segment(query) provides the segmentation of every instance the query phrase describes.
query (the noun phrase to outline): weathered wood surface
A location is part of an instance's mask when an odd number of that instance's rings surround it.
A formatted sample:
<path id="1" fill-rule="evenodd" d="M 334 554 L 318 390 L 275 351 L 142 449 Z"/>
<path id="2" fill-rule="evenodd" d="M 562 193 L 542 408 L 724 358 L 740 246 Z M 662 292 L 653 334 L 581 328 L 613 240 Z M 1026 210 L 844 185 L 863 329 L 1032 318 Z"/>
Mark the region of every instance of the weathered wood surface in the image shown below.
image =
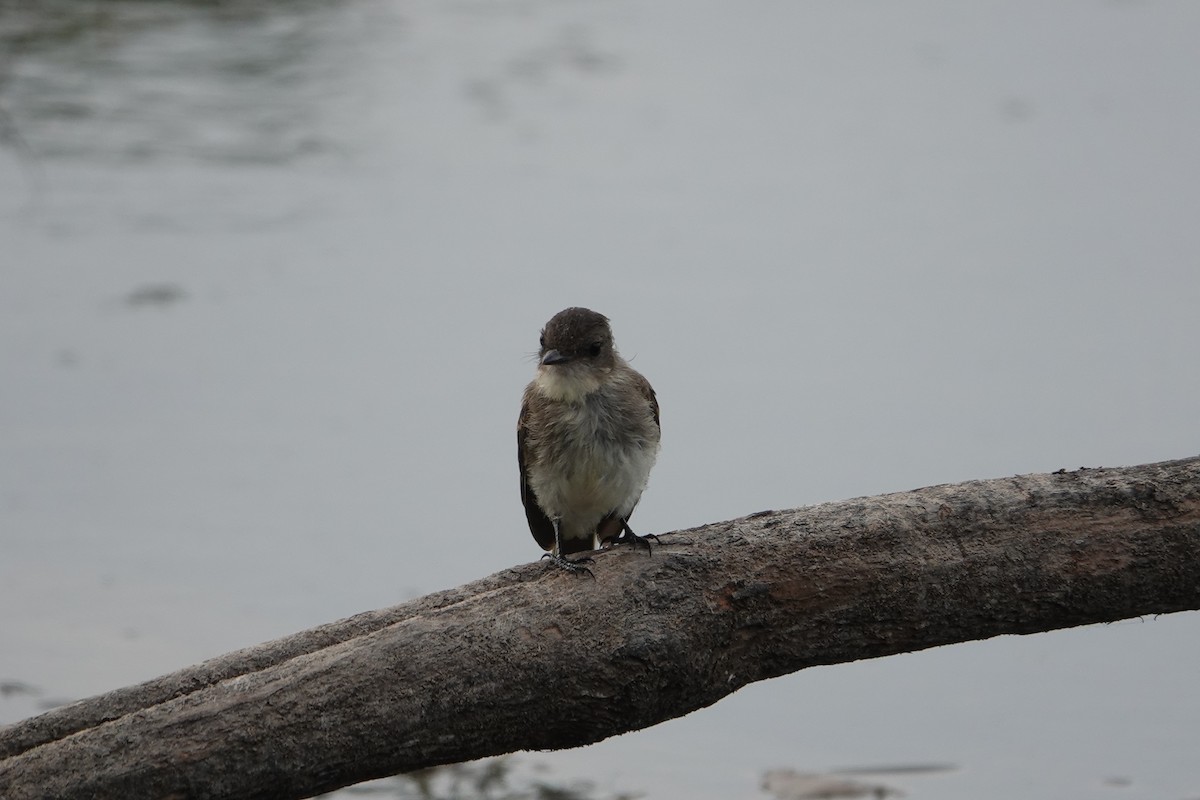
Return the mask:
<path id="1" fill-rule="evenodd" d="M 749 516 L 666 535 L 652 555 L 622 547 L 596 556 L 593 580 L 537 562 L 514 568 L 465 586 L 239 651 L 152 681 L 64 707 L 0 731 L 0 799 L 89 798 L 298 798 L 396 772 L 520 750 L 572 748 L 704 708 L 748 683 L 813 666 L 888 655 L 956 642 L 1200 608 L 1200 457 L 1121 469 L 1096 469 L 978 481 Z"/>

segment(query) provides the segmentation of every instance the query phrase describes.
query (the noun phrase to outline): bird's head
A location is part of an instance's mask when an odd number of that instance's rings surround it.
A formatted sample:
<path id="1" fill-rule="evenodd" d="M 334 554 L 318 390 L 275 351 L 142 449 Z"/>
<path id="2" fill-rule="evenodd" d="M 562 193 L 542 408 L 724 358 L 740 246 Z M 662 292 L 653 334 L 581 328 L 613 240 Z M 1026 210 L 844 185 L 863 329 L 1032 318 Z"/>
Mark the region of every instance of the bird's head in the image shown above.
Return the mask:
<path id="1" fill-rule="evenodd" d="M 608 319 L 603 315 L 585 308 L 573 307 L 564 310 L 553 316 L 542 330 L 538 355 L 538 383 L 546 394 L 557 399 L 573 400 L 596 390 L 616 363 L 617 356 Z"/>

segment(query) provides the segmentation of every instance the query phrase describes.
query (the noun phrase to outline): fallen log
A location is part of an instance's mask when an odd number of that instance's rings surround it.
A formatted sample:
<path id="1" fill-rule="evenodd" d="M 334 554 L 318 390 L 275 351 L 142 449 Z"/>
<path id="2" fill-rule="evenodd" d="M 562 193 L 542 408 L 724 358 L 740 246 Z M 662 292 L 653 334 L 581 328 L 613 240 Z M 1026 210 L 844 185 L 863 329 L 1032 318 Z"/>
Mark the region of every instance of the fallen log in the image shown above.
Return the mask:
<path id="1" fill-rule="evenodd" d="M 375 777 L 521 750 L 575 747 L 675 718 L 712 704 L 746 684 L 813 666 L 882 656 L 964 641 L 1200 608 L 1200 457 L 1120 469 L 1088 469 L 962 483 L 750 516 L 663 535 L 653 554 L 622 547 L 596 555 L 592 579 L 537 562 L 512 568 L 476 582 L 223 656 L 152 681 L 82 701 L 0 730 L 0 796 L 6 800 L 94 798 L 302 798 Z"/>

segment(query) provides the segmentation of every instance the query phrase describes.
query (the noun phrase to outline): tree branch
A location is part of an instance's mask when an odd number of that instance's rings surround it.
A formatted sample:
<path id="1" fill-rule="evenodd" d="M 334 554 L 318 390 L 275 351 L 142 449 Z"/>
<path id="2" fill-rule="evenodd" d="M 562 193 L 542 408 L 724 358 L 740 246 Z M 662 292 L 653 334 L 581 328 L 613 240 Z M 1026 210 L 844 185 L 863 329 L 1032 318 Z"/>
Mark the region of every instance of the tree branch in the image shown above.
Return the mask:
<path id="1" fill-rule="evenodd" d="M 962 641 L 1200 608 L 1200 457 L 1122 469 L 1098 469 L 978 481 L 762 514 L 665 535 L 652 555 L 621 547 L 596 557 L 595 581 L 538 563 L 519 566 L 465 586 L 242 650 L 160 678 L 65 707 L 0 730 L 0 797 L 10 800 L 93 798 L 298 798 L 397 772 L 521 750 L 572 748 L 690 713 L 752 682 L 813 666 L 888 655 Z"/>

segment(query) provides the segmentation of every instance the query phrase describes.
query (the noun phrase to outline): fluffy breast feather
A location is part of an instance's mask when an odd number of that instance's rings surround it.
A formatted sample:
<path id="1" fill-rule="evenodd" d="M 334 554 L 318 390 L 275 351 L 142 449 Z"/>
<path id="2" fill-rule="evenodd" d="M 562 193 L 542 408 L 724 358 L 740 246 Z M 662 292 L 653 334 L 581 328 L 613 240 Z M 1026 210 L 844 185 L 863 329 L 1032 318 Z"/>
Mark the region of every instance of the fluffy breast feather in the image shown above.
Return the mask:
<path id="1" fill-rule="evenodd" d="M 537 431 L 529 431 L 533 448 L 540 454 L 536 462 L 528 463 L 529 483 L 547 515 L 560 518 L 572 528 L 594 526 L 610 512 L 626 517 L 637 503 L 657 456 L 659 432 L 650 403 L 623 380 L 627 374 L 641 378 L 630 370 L 615 370 L 608 380 L 590 391 L 583 391 L 584 381 L 568 374 L 555 377 L 553 369 L 549 375 L 540 375 L 528 389 L 540 396 L 530 400 L 554 406 L 553 413 L 538 414 L 542 423 Z"/>

